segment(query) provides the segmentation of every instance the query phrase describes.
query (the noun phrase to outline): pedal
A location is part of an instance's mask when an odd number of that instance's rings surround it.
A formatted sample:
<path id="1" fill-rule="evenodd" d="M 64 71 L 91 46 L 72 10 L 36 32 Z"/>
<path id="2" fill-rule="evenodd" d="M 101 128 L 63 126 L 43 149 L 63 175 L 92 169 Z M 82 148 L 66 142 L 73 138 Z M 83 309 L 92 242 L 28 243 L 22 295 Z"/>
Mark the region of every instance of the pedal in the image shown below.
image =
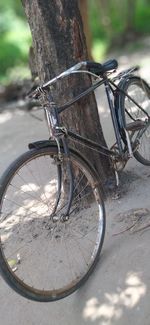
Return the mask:
<path id="1" fill-rule="evenodd" d="M 139 120 L 135 121 L 131 123 L 128 123 L 126 126 L 126 130 L 129 131 L 137 131 L 145 127 L 145 121 Z"/>

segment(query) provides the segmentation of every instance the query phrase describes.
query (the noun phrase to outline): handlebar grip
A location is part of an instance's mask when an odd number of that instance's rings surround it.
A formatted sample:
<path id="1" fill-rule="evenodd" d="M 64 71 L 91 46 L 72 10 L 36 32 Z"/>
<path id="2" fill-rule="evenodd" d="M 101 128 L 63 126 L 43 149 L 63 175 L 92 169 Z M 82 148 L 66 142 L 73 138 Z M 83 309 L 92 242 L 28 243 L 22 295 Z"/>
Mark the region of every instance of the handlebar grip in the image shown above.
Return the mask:
<path id="1" fill-rule="evenodd" d="M 99 72 L 99 74 L 102 70 L 102 64 L 91 61 L 86 61 L 86 66 L 89 71 L 94 72 Z"/>

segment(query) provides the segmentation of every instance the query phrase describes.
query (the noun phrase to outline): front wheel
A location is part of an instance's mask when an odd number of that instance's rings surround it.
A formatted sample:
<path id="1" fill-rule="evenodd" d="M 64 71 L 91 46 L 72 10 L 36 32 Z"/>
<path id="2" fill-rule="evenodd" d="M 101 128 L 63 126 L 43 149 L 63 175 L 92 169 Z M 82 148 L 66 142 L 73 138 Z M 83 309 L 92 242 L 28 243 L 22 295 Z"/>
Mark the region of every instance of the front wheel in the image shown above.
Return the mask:
<path id="1" fill-rule="evenodd" d="M 13 289 L 26 298 L 37 301 L 52 301 L 60 299 L 72 293 L 82 285 L 91 273 L 99 257 L 103 242 L 105 230 L 105 212 L 99 184 L 96 174 L 82 158 L 72 151 L 71 156 L 71 160 L 74 177 L 74 184 L 73 199 L 68 220 L 62 218 L 65 212 L 69 197 L 68 188 L 69 179 L 65 157 L 62 151 L 62 160 L 60 164 L 56 146 L 43 149 L 33 149 L 19 157 L 7 170 L 0 181 L 0 271 L 3 277 Z M 62 181 L 60 185 L 60 177 Z"/>
<path id="2" fill-rule="evenodd" d="M 129 98 L 124 94 L 120 92 L 119 99 L 119 105 L 121 112 L 122 119 L 123 123 L 123 127 L 127 128 L 128 125 L 131 125 L 131 130 L 133 124 L 133 127 L 137 121 L 138 124 L 140 120 L 145 126 L 135 131 L 129 131 L 129 134 L 133 143 L 135 139 L 138 139 L 138 145 L 136 150 L 134 153 L 135 158 L 142 164 L 150 166 L 150 88 L 146 82 L 142 79 L 138 77 L 132 77 L 127 80 L 126 79 L 123 81 L 121 86 L 122 90 L 126 92 L 131 98 Z M 136 103 L 139 105 L 137 107 Z M 133 100 L 132 102 L 131 97 Z"/>

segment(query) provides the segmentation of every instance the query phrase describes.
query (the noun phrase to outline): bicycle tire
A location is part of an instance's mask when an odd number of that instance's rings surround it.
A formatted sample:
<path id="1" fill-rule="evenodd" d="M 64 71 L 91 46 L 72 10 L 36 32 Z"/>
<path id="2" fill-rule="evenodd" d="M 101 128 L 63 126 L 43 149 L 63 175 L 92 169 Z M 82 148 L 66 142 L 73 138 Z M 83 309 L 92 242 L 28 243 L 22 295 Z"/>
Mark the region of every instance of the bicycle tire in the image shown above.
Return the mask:
<path id="1" fill-rule="evenodd" d="M 148 85 L 144 80 L 139 77 L 135 77 L 131 77 L 122 81 L 121 86 L 122 90 L 129 94 L 141 107 L 145 109 L 148 114 L 150 119 L 150 89 Z M 124 128 L 126 128 L 127 124 L 137 120 L 145 121 L 148 120 L 147 115 L 124 94 L 120 92 L 119 97 L 119 109 L 121 113 L 121 118 L 122 122 L 121 123 Z M 134 134 L 129 131 L 129 137 L 132 133 L 133 141 L 138 133 L 139 142 L 138 149 L 133 152 L 135 159 L 144 165 L 150 166 L 150 125 L 148 125 L 144 132 L 135 131 Z"/>
<path id="2" fill-rule="evenodd" d="M 79 288 L 88 278 L 92 272 L 99 258 L 104 239 L 105 229 L 105 210 L 99 182 L 95 171 L 79 154 L 72 150 L 70 158 L 76 175 L 76 181 L 74 193 L 74 199 L 71 208 L 69 221 L 61 222 L 60 213 L 66 206 L 63 200 L 67 200 L 66 189 L 61 196 L 61 202 L 59 202 L 58 213 L 59 219 L 54 221 L 51 217 L 51 208 L 53 211 L 53 196 L 55 205 L 57 192 L 57 167 L 56 158 L 58 155 L 58 150 L 56 146 L 40 149 L 32 149 L 22 155 L 11 164 L 2 177 L 0 183 L 0 273 L 9 286 L 21 295 L 31 300 L 43 302 L 54 301 L 65 297 L 69 295 Z M 65 160 L 62 149 L 63 164 L 62 171 L 66 173 Z M 11 265 L 13 260 L 15 265 Z M 78 187 L 80 181 L 79 191 Z M 56 188 L 54 193 L 55 184 Z M 50 165 L 52 159 L 52 165 Z"/>

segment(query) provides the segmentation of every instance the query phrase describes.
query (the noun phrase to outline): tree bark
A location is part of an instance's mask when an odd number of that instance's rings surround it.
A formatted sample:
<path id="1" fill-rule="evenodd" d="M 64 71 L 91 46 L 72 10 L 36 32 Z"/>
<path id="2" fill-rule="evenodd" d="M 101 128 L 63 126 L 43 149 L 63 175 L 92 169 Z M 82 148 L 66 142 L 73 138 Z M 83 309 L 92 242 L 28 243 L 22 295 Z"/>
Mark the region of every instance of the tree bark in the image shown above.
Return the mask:
<path id="1" fill-rule="evenodd" d="M 83 27 L 77 0 L 22 0 L 31 31 L 33 40 L 33 45 L 37 71 L 41 82 L 46 81 L 52 78 L 64 70 L 70 67 L 80 61 L 88 59 L 86 44 Z M 70 129 L 75 130 L 84 136 L 105 145 L 105 141 L 103 135 L 99 119 L 97 107 L 94 95 L 92 94 L 85 98 L 85 97 L 72 107 L 67 110 L 63 115 L 63 120 Z M 63 102 L 74 97 L 78 93 L 89 86 L 90 82 L 89 77 L 80 77 L 64 79 L 63 83 L 58 84 L 53 92 L 58 102 Z M 111 173 L 110 162 L 108 158 L 98 153 L 82 147 L 77 148 L 82 151 L 94 166 L 98 172 L 103 184 Z"/>
<path id="2" fill-rule="evenodd" d="M 79 7 L 83 23 L 83 28 L 86 39 L 86 43 L 88 52 L 88 57 L 89 57 L 91 61 L 92 59 L 92 55 L 91 51 L 92 47 L 92 39 L 91 32 L 89 24 L 88 6 L 88 0 L 78 0 L 79 4 Z"/>

